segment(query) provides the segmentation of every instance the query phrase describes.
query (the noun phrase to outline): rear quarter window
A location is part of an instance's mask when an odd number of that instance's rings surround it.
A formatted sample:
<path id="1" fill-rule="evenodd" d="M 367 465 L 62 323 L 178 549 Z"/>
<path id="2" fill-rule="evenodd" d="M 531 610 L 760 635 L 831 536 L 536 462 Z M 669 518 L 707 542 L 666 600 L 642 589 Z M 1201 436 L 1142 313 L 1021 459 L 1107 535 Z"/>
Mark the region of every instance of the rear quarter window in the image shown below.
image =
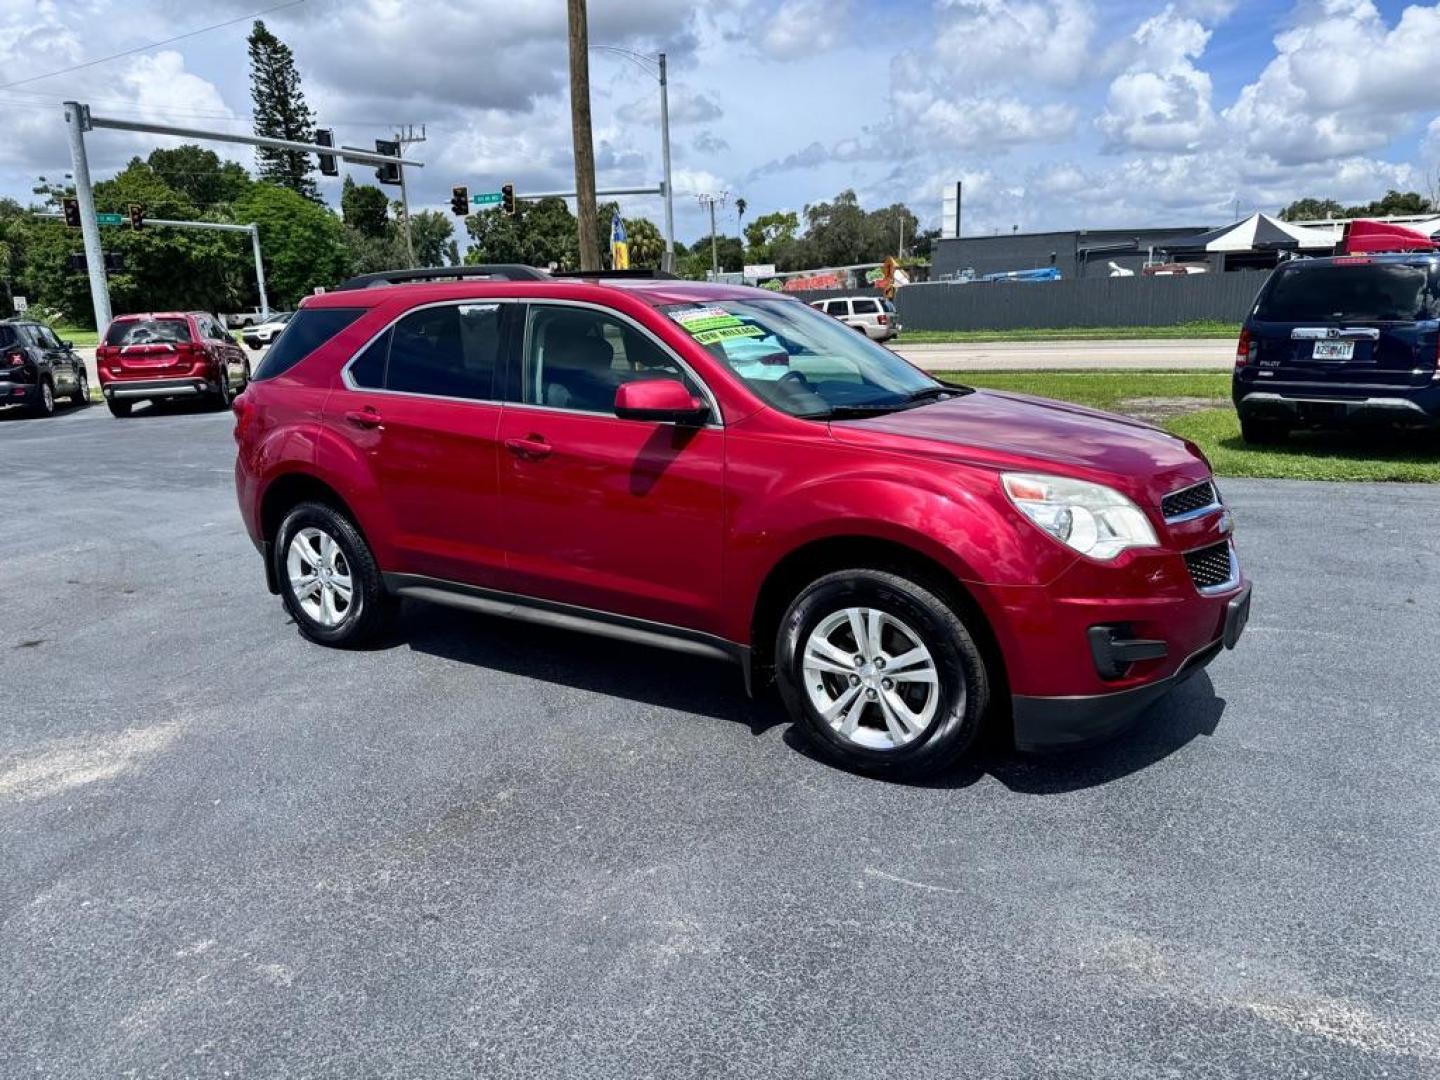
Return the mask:
<path id="1" fill-rule="evenodd" d="M 300 310 L 290 319 L 251 376 L 255 381 L 274 378 L 293 368 L 317 349 L 364 315 L 368 309 L 327 307 Z"/>
<path id="2" fill-rule="evenodd" d="M 18 338 L 13 327 L 0 325 L 0 348 L 15 346 L 18 342 Z"/>
<path id="3" fill-rule="evenodd" d="M 115 346 L 188 342 L 192 340 L 188 323 L 182 319 L 132 319 L 112 322 L 106 334 L 105 344 Z"/>
<path id="4" fill-rule="evenodd" d="M 1362 263 L 1286 268 L 1276 272 L 1258 302 L 1255 316 L 1264 321 L 1289 322 L 1372 322 L 1429 320 L 1440 317 L 1440 279 L 1435 268 L 1425 264 L 1381 263 Z"/>

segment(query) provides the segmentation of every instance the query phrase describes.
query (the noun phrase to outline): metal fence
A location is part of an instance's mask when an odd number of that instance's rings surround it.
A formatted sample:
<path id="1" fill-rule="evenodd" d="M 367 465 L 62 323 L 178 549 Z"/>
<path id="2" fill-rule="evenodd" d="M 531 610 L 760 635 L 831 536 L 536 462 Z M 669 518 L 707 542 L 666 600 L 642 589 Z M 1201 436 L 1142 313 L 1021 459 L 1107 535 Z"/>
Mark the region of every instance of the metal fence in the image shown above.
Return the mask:
<path id="1" fill-rule="evenodd" d="M 909 330 L 998 330 L 1032 328 L 1162 326 L 1199 321 L 1241 322 L 1267 276 L 1262 272 L 1235 272 L 1180 276 L 1072 279 L 1041 283 L 915 284 L 898 289 L 895 301 L 902 325 Z M 872 295 L 870 290 L 818 290 L 791 294 L 808 301 L 834 296 Z"/>

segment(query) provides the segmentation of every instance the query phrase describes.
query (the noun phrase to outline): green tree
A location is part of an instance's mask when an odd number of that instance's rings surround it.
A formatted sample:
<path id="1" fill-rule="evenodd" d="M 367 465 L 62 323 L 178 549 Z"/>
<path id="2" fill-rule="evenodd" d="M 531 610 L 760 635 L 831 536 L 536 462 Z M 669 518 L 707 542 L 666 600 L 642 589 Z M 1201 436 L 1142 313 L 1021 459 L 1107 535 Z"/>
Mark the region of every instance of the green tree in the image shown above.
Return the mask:
<path id="1" fill-rule="evenodd" d="M 1351 217 L 1368 216 L 1389 216 L 1416 215 L 1428 213 L 1432 210 L 1431 202 L 1416 192 L 1399 192 L 1392 189 L 1381 199 L 1364 206 L 1350 207 L 1346 215 Z"/>
<path id="2" fill-rule="evenodd" d="M 464 257 L 465 264 L 514 263 L 542 267 L 555 263 L 560 269 L 573 269 L 579 266 L 577 234 L 574 216 L 562 198 L 550 198 L 537 201 L 517 200 L 516 214 L 508 216 L 494 211 L 479 212 L 466 218 L 465 225 L 472 242 Z"/>
<path id="3" fill-rule="evenodd" d="M 747 247 L 747 258 L 753 263 L 765 263 L 773 261 L 773 248 L 778 243 L 787 243 L 793 240 L 800 224 L 798 216 L 792 211 L 769 213 L 753 220 L 744 230 Z"/>
<path id="4" fill-rule="evenodd" d="M 712 249 L 710 236 L 706 235 L 696 241 L 688 254 L 681 258 L 677 256 L 677 271 L 683 277 L 704 281 L 712 268 Z M 715 250 L 721 272 L 741 272 L 744 262 L 744 248 L 739 237 L 720 235 L 716 237 Z"/>
<path id="5" fill-rule="evenodd" d="M 866 216 L 854 191 L 848 189 L 838 194 L 833 201 L 805 206 L 804 211 L 807 238 L 813 246 L 820 263 L 827 266 L 847 265 L 862 261 L 866 242 Z"/>
<path id="6" fill-rule="evenodd" d="M 1296 200 L 1280 211 L 1279 218 L 1286 221 L 1315 220 L 1344 217 L 1346 213 L 1343 205 L 1332 199 L 1320 199 L 1308 197 Z"/>
<path id="7" fill-rule="evenodd" d="M 193 144 L 187 144 L 171 149 L 157 149 L 148 154 L 147 164 L 168 187 L 184 196 L 195 206 L 203 210 L 227 205 L 244 194 L 253 182 L 243 167 L 234 161 L 222 161 L 215 152 Z"/>
<path id="8" fill-rule="evenodd" d="M 863 242 L 857 262 L 879 262 L 889 255 L 898 255 L 902 232 L 907 242 L 915 238 L 919 229 L 919 221 L 915 214 L 902 204 L 896 203 L 887 207 L 867 213 L 864 219 Z"/>
<path id="9" fill-rule="evenodd" d="M 298 71 L 290 48 L 267 29 L 262 21 L 257 20 L 248 39 L 255 135 L 304 142 L 314 141 L 314 117 L 305 100 Z M 301 152 L 258 148 L 257 153 L 261 177 L 313 200 L 318 199 L 318 190 L 312 176 L 314 165 L 309 155 Z"/>
<path id="10" fill-rule="evenodd" d="M 632 266 L 639 268 L 659 268 L 664 250 L 664 238 L 658 226 L 647 218 L 629 218 L 624 220 Z"/>
<path id="11" fill-rule="evenodd" d="M 420 266 L 429 267 L 452 265 L 459 262 L 457 245 L 454 236 L 454 226 L 450 215 L 439 211 L 426 210 L 411 213 L 411 229 L 415 258 Z"/>
<path id="12" fill-rule="evenodd" d="M 287 188 L 262 183 L 256 185 L 235 204 L 234 212 L 238 220 L 255 222 L 259 228 L 272 307 L 291 307 L 317 286 L 330 287 L 348 275 L 350 264 L 342 223 L 332 211 Z"/>
<path id="13" fill-rule="evenodd" d="M 346 226 L 370 238 L 384 238 L 387 234 L 389 223 L 389 199 L 377 185 L 357 185 L 351 176 L 347 175 L 342 185 L 341 206 L 343 219 Z"/>

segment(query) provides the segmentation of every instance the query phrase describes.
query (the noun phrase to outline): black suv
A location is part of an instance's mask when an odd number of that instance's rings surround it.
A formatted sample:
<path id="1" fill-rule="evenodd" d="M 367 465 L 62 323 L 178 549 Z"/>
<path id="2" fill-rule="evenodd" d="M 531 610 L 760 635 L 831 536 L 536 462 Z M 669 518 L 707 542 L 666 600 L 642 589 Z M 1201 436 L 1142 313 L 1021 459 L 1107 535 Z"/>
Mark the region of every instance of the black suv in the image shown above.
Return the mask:
<path id="1" fill-rule="evenodd" d="M 1296 427 L 1372 422 L 1421 427 L 1440 427 L 1440 369 L 1436 369 L 1440 340 L 1440 259 L 1433 255 L 1367 255 L 1295 260 L 1279 266 L 1262 288 L 1239 338 L 1232 389 L 1246 442 L 1273 442 Z"/>
<path id="2" fill-rule="evenodd" d="M 66 397 L 81 406 L 89 404 L 89 386 L 85 363 L 68 342 L 61 341 L 47 325 L 27 320 L 0 321 L 0 406 L 11 405 L 24 406 L 37 416 L 50 416 L 55 412 L 57 398 Z"/>

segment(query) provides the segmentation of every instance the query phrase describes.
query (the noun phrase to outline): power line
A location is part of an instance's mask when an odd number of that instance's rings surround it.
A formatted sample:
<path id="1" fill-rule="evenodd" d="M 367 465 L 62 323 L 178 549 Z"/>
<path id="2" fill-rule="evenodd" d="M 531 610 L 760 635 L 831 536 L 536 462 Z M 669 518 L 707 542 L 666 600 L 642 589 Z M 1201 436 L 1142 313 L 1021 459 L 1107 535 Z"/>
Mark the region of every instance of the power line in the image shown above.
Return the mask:
<path id="1" fill-rule="evenodd" d="M 305 3 L 308 0 L 283 0 L 285 1 L 254 13 L 213 24 L 166 39 L 114 53 L 109 55 L 40 75 L 32 76 L 0 85 L 0 90 L 22 85 L 106 63 L 112 60 L 157 48 L 219 29 L 240 23 Z"/>

